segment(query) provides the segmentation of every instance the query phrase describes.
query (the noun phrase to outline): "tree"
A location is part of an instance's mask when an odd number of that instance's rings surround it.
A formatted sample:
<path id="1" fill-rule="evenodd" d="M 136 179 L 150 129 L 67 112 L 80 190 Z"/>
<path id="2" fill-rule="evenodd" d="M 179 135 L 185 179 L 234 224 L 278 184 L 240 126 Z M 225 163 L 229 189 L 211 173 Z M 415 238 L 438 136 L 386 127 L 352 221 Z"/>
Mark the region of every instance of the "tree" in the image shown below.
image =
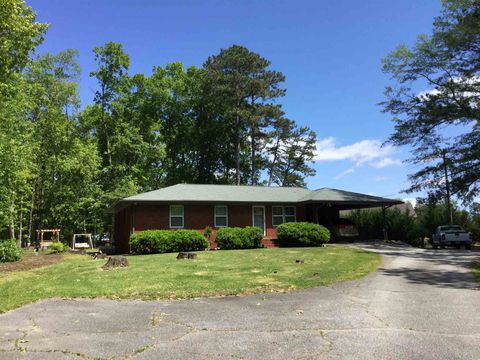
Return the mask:
<path id="1" fill-rule="evenodd" d="M 155 67 L 149 85 L 153 95 L 153 106 L 157 111 L 157 122 L 160 135 L 158 139 L 163 145 L 165 154 L 162 163 L 162 169 L 165 179 L 165 183 L 169 185 L 190 180 L 195 182 L 196 175 L 195 170 L 196 145 L 194 140 L 200 135 L 195 132 L 195 113 L 192 109 L 194 96 L 192 83 L 196 76 L 196 68 L 191 68 L 186 71 L 181 63 L 169 63 L 165 68 Z"/>
<path id="2" fill-rule="evenodd" d="M 100 89 L 96 91 L 94 101 L 97 106 L 99 106 L 101 111 L 99 120 L 98 133 L 102 156 L 106 160 L 103 162 L 111 166 L 112 164 L 112 159 L 111 138 L 114 125 L 111 120 L 111 109 L 113 101 L 115 100 L 125 83 L 130 62 L 129 56 L 124 53 L 122 45 L 114 42 L 109 42 L 102 46 L 96 46 L 93 51 L 99 68 L 95 71 L 91 72 L 89 76 L 97 78 Z"/>
<path id="3" fill-rule="evenodd" d="M 316 134 L 307 127 L 299 127 L 291 120 L 282 117 L 275 122 L 273 131 L 270 134 L 272 141 L 268 148 L 269 159 L 268 170 L 268 186 L 274 184 L 291 187 L 294 186 L 305 187 L 305 177 L 315 175 L 315 170 L 307 163 L 312 162 L 316 146 Z"/>
<path id="4" fill-rule="evenodd" d="M 79 131 L 77 115 L 79 104 L 78 89 L 79 67 L 76 61 L 78 54 L 73 50 L 67 50 L 56 55 L 46 54 L 31 62 L 24 74 L 32 91 L 27 95 L 33 100 L 29 115 L 31 126 L 32 141 L 30 145 L 33 149 L 31 191 L 32 192 L 29 230 L 31 238 L 35 229 L 45 226 L 57 226 L 63 229 L 65 235 L 79 230 L 98 221 L 98 206 L 99 190 L 97 184 L 100 162 L 95 143 L 86 138 L 82 138 Z"/>
<path id="5" fill-rule="evenodd" d="M 0 231 L 8 226 L 8 235 L 11 239 L 16 237 L 15 229 L 18 229 L 18 241 L 21 241 L 24 224 L 23 219 L 28 207 L 31 190 L 29 184 L 32 177 L 32 163 L 31 159 L 33 155 L 31 125 L 28 118 L 28 114 L 31 107 L 31 100 L 28 95 L 30 87 L 22 75 L 22 71 L 28 62 L 31 54 L 37 45 L 41 43 L 48 25 L 36 22 L 33 10 L 20 0 L 1 0 L 0 5 L 0 147 Z"/>
<path id="6" fill-rule="evenodd" d="M 273 101 L 284 95 L 285 90 L 279 87 L 284 80 L 284 76 L 279 72 L 268 69 L 270 62 L 259 55 L 242 46 L 234 45 L 227 49 L 221 49 L 220 54 L 209 57 L 204 65 L 205 73 L 210 88 L 211 98 L 222 102 L 222 106 L 216 107 L 222 110 L 225 121 L 230 125 L 226 128 L 231 129 L 227 135 L 233 147 L 235 166 L 235 184 L 246 183 L 248 179 L 242 179 L 242 172 L 250 172 L 250 181 L 253 185 L 257 182 L 259 169 L 257 168 L 259 143 L 263 135 L 262 129 L 269 125 L 270 111 L 274 106 Z M 242 170 L 242 158 L 249 159 L 248 163 L 243 162 Z"/>
<path id="7" fill-rule="evenodd" d="M 397 85 L 386 87 L 386 100 L 382 103 L 384 111 L 392 114 L 396 129 L 388 141 L 395 145 L 410 145 L 412 149 L 412 158 L 408 161 L 422 168 L 410 176 L 411 185 L 407 192 L 425 190 L 437 198 L 446 198 L 448 183 L 451 193 L 467 203 L 480 193 L 480 61 L 478 55 L 480 47 L 480 2 L 472 0 L 444 0 L 442 15 L 435 19 L 432 36 L 421 35 L 413 47 L 400 46 L 384 60 L 383 70 L 391 75 Z M 445 181 L 445 170 L 447 165 L 449 181 Z M 426 90 L 419 93 L 419 87 Z"/>
<path id="8" fill-rule="evenodd" d="M 35 21 L 36 15 L 31 7 L 27 6 L 23 0 L 0 0 L 0 83 L 7 82 L 8 77 L 21 72 L 27 63 L 32 52 L 43 40 L 44 35 L 48 27 L 48 24 L 39 23 Z"/>
<path id="9" fill-rule="evenodd" d="M 28 96 L 29 86 L 22 77 L 16 75 L 17 81 L 9 85 L 9 95 L 2 98 L 0 110 L 0 229 L 8 227 L 9 238 L 16 238 L 15 229 L 19 229 L 18 241 L 21 241 L 23 225 L 23 219 L 26 215 L 28 200 L 31 195 L 30 183 L 33 175 L 33 167 L 32 158 L 34 154 L 32 143 L 32 125 L 29 120 L 28 116 L 31 103 Z"/>

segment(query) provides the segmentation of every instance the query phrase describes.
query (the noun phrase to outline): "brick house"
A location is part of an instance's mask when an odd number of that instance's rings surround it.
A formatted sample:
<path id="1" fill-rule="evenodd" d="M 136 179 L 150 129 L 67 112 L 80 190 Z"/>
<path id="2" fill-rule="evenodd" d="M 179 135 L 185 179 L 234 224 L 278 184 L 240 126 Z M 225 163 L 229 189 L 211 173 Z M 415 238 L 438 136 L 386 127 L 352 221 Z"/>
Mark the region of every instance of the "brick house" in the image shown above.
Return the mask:
<path id="1" fill-rule="evenodd" d="M 118 252 L 129 252 L 129 235 L 137 231 L 156 229 L 194 229 L 203 232 L 207 226 L 213 229 L 212 241 L 214 241 L 216 233 L 220 227 L 234 227 L 257 226 L 264 230 L 264 246 L 270 246 L 276 237 L 276 226 L 285 222 L 302 221 L 322 223 L 327 219 L 338 219 L 340 210 L 375 207 L 388 207 L 402 203 L 402 201 L 333 189 L 323 188 L 316 190 L 310 190 L 302 188 L 283 187 L 183 184 L 171 186 L 122 199 L 114 207 L 114 224 L 113 238 Z"/>

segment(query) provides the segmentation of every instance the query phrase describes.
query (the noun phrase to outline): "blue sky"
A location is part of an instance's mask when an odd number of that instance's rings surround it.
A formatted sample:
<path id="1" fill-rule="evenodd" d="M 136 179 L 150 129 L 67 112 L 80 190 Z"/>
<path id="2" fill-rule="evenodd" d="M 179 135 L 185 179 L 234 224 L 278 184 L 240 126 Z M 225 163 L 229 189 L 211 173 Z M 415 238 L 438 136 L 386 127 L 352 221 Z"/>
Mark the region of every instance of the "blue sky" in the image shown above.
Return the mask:
<path id="1" fill-rule="evenodd" d="M 401 43 L 412 44 L 420 33 L 430 33 L 433 19 L 440 11 L 440 0 L 386 0 L 248 1 L 193 0 L 187 1 L 134 0 L 48 0 L 26 0 L 38 14 L 38 20 L 52 24 L 40 51 L 58 52 L 68 48 L 79 49 L 82 74 L 80 91 L 83 106 L 92 100 L 95 83 L 88 75 L 95 67 L 92 54 L 93 47 L 109 41 L 121 42 L 131 58 L 131 73 L 150 73 L 153 66 L 162 66 L 169 62 L 180 61 L 187 65 L 201 66 L 207 57 L 232 44 L 243 45 L 269 59 L 274 69 L 286 74 L 287 95 L 280 101 L 289 117 L 315 130 L 318 136 L 317 175 L 307 180 L 309 188 L 332 187 L 384 196 L 408 198 L 416 196 L 398 193 L 408 185 L 407 174 L 413 171 L 410 165 L 400 162 L 408 156 L 408 149 L 397 149 L 379 146 L 389 135 L 393 127 L 389 115 L 382 114 L 377 104 L 383 100 L 383 89 L 389 82 L 388 76 L 381 73 L 381 59 Z"/>

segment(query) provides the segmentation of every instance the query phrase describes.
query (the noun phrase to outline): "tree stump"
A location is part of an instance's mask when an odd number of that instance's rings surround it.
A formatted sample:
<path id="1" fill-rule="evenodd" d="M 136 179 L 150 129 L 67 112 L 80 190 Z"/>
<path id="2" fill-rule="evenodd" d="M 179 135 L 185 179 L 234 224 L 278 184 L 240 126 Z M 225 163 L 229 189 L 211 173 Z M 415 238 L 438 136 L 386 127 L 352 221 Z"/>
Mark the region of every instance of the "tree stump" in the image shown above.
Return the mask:
<path id="1" fill-rule="evenodd" d="M 197 259 L 197 254 L 195 253 L 179 252 L 176 258 L 179 259 Z"/>
<path id="2" fill-rule="evenodd" d="M 176 258 L 179 259 L 188 259 L 188 253 L 184 252 L 180 252 L 180 254 L 179 252 Z"/>
<path id="3" fill-rule="evenodd" d="M 128 266 L 128 261 L 126 257 L 122 256 L 116 256 L 114 257 L 109 257 L 108 261 L 107 262 L 102 268 L 105 270 L 106 270 L 118 267 L 124 267 Z"/>

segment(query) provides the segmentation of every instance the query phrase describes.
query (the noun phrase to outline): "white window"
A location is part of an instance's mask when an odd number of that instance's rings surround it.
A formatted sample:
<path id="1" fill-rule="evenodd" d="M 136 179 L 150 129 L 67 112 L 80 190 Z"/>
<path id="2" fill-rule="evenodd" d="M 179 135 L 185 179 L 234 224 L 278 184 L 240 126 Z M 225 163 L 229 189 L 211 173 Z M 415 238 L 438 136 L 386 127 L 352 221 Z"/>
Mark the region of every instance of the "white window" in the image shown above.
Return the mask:
<path id="1" fill-rule="evenodd" d="M 183 228 L 184 226 L 184 206 L 182 205 L 171 205 L 170 208 L 170 228 Z"/>
<path id="2" fill-rule="evenodd" d="M 214 222 L 214 226 L 217 227 L 227 227 L 228 225 L 228 207 L 226 206 L 215 206 L 214 217 L 215 217 Z"/>
<path id="3" fill-rule="evenodd" d="M 277 226 L 284 223 L 291 222 L 295 222 L 296 220 L 296 214 L 295 207 L 293 206 L 273 206 L 272 209 L 272 222 L 273 226 Z"/>
<path id="4" fill-rule="evenodd" d="M 272 206 L 272 222 L 273 226 L 277 226 L 283 223 L 283 207 L 278 206 L 274 206 L 273 208 Z"/>

